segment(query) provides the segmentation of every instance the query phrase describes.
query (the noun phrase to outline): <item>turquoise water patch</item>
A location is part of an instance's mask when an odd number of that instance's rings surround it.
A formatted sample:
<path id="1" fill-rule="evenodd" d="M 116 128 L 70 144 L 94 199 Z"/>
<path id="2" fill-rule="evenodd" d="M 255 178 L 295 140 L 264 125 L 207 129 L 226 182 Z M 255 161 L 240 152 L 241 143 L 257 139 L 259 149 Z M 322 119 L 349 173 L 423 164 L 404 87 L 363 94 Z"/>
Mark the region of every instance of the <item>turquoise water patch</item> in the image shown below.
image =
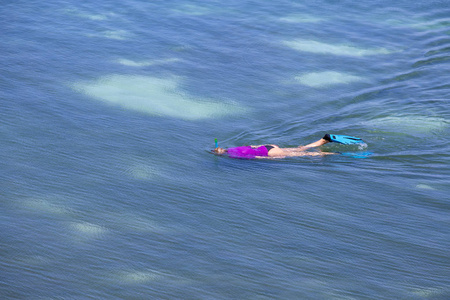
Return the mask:
<path id="1" fill-rule="evenodd" d="M 157 65 L 173 63 L 181 61 L 181 59 L 175 58 L 158 59 L 150 60 L 135 60 L 127 59 L 121 58 L 123 59 L 117 59 L 115 62 L 122 65 L 130 67 L 144 67 Z"/>
<path id="2" fill-rule="evenodd" d="M 121 271 L 115 274 L 114 278 L 119 282 L 121 283 L 128 284 L 141 284 L 148 283 L 152 281 L 159 280 L 163 278 L 163 276 L 160 272 L 151 270 L 151 271 L 148 270 L 144 271 L 132 270 L 128 270 L 126 271 Z"/>
<path id="3" fill-rule="evenodd" d="M 303 74 L 295 77 L 295 80 L 301 84 L 304 85 L 317 88 L 320 87 L 325 87 L 356 82 L 364 81 L 365 79 L 361 77 L 345 73 L 338 72 L 332 71 L 326 71 L 324 72 L 315 72 Z"/>
<path id="4" fill-rule="evenodd" d="M 109 228 L 116 231 L 120 231 L 128 233 L 131 232 L 148 232 L 162 234 L 167 234 L 171 232 L 171 230 L 161 225 L 147 215 L 143 216 L 137 213 L 133 213 L 125 211 L 120 212 L 104 212 L 100 214 L 104 220 L 106 220 L 105 224 Z"/>
<path id="5" fill-rule="evenodd" d="M 427 184 L 417 184 L 415 187 L 415 188 L 425 190 L 436 190 L 435 188 Z"/>
<path id="6" fill-rule="evenodd" d="M 299 39 L 289 41 L 283 41 L 282 43 L 286 46 L 298 51 L 305 52 L 315 53 L 320 54 L 327 54 L 339 56 L 343 56 L 360 57 L 374 55 L 389 54 L 393 52 L 385 48 L 362 48 L 357 46 L 344 44 L 330 44 L 313 40 Z"/>
<path id="7" fill-rule="evenodd" d="M 108 20 L 117 16 L 115 13 L 109 12 L 103 12 L 98 14 L 85 11 L 81 10 L 77 8 L 70 8 L 62 10 L 65 14 L 74 16 L 85 19 L 96 21 L 104 21 Z"/>
<path id="8" fill-rule="evenodd" d="M 204 5 L 204 4 L 200 5 L 192 4 L 182 4 L 177 7 L 172 9 L 172 12 L 178 14 L 182 15 L 195 16 L 202 16 L 211 14 L 219 10 L 215 7 L 209 7 Z"/>
<path id="9" fill-rule="evenodd" d="M 288 23 L 318 23 L 323 21 L 325 19 L 318 17 L 314 16 L 305 14 L 293 14 L 289 15 L 279 18 L 279 22 L 280 21 Z"/>
<path id="10" fill-rule="evenodd" d="M 125 157 L 121 163 L 121 168 L 125 174 L 131 178 L 138 180 L 154 180 L 163 177 L 163 171 L 155 165 L 155 162 L 151 160 L 147 157 L 138 157 L 128 156 L 130 157 Z"/>
<path id="11" fill-rule="evenodd" d="M 393 115 L 395 116 L 390 116 L 371 120 L 364 122 L 367 126 L 383 130 L 395 132 L 412 133 L 421 133 L 423 134 L 442 131 L 448 128 L 449 123 L 446 119 L 438 117 L 416 116 L 417 115 L 407 116 L 397 116 Z"/>
<path id="12" fill-rule="evenodd" d="M 85 36 L 96 38 L 104 38 L 114 40 L 118 40 L 122 41 L 130 39 L 133 35 L 133 34 L 128 31 L 124 30 L 105 30 L 107 31 L 103 31 L 96 33 L 85 34 L 87 35 Z"/>
<path id="13" fill-rule="evenodd" d="M 448 288 L 442 287 L 426 287 L 422 288 L 415 288 L 411 290 L 411 294 L 415 297 L 420 297 L 423 299 L 442 299 L 440 298 L 441 296 L 443 300 L 446 296 L 444 295 L 448 294 L 449 290 Z"/>
<path id="14" fill-rule="evenodd" d="M 72 199 L 66 196 L 54 195 L 43 195 L 41 196 L 31 197 L 16 201 L 20 209 L 24 211 L 29 212 L 36 214 L 60 216 L 66 216 L 73 215 L 76 211 L 70 206 Z"/>
<path id="15" fill-rule="evenodd" d="M 197 120 L 221 117 L 243 113 L 245 108 L 237 104 L 229 102 L 222 102 L 215 100 L 192 96 L 183 91 L 180 87 L 181 79 L 175 77 L 168 79 L 154 77 L 140 76 L 114 75 L 101 78 L 93 82 L 82 83 L 74 84 L 73 87 L 78 91 L 103 102 L 128 109 L 152 115 L 178 118 L 186 120 Z"/>
<path id="16" fill-rule="evenodd" d="M 88 239 L 94 239 L 103 237 L 107 232 L 108 230 L 102 226 L 95 224 L 87 222 L 81 221 L 83 222 L 73 222 L 69 225 L 73 233 L 77 238 Z"/>
<path id="17" fill-rule="evenodd" d="M 132 178 L 140 180 L 150 180 L 159 177 L 159 171 L 155 168 L 154 167 L 147 164 L 137 164 L 137 163 L 127 168 L 126 173 L 132 177 Z"/>
<path id="18" fill-rule="evenodd" d="M 374 22 L 387 25 L 388 26 L 396 28 L 411 28 L 419 30 L 436 30 L 448 28 L 450 24 L 450 18 L 431 18 L 422 16 L 418 16 L 414 14 L 411 15 L 407 14 L 396 15 L 396 16 L 388 17 L 385 15 L 380 15 L 374 18 Z"/>

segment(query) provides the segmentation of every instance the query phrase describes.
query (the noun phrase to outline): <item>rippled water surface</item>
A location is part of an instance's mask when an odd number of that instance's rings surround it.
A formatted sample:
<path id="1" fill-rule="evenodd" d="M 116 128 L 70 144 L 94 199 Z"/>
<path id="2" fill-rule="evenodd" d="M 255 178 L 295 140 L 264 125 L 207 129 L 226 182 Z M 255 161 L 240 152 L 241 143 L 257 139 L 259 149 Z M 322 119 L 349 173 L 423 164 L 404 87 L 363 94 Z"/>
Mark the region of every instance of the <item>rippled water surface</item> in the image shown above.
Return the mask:
<path id="1" fill-rule="evenodd" d="M 1 4 L 0 83 L 0 226 L 0 297 L 4 299 L 448 299 L 450 295 L 450 142 L 450 4 L 446 1 L 175 1 L 13 1 Z M 368 144 L 364 147 L 330 144 L 321 148 L 341 155 L 270 160 L 241 160 L 209 155 L 216 137 L 222 147 L 270 143 L 290 147 L 315 141 L 327 132 L 360 137 Z"/>

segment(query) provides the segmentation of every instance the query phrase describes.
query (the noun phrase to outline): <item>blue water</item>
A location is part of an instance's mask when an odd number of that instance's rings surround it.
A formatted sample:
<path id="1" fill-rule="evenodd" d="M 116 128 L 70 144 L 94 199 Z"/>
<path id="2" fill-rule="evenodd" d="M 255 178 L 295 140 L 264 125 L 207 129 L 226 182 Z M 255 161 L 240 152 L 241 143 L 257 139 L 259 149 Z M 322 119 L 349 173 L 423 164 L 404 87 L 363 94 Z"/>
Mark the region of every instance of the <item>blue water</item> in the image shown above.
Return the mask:
<path id="1" fill-rule="evenodd" d="M 7 299 L 450 299 L 450 141 L 450 2 L 442 1 L 230 1 L 31 1 L 4 2 L 0 7 L 0 154 L 0 298 Z M 367 146 L 325 145 L 322 150 L 348 154 L 323 157 L 305 157 L 271 160 L 240 160 L 210 155 L 216 137 L 222 147 L 270 143 L 290 147 L 315 141 L 327 132 L 361 137 Z"/>

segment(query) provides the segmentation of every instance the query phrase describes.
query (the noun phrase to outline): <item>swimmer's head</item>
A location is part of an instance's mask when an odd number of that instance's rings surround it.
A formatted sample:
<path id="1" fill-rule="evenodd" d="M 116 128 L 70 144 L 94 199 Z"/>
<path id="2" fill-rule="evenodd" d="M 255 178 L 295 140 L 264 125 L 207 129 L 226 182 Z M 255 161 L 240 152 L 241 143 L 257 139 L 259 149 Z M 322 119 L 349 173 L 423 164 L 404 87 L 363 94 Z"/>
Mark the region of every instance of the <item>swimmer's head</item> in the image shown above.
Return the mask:
<path id="1" fill-rule="evenodd" d="M 218 147 L 214 149 L 213 152 L 218 155 L 221 155 L 226 153 L 227 151 L 228 150 Z"/>

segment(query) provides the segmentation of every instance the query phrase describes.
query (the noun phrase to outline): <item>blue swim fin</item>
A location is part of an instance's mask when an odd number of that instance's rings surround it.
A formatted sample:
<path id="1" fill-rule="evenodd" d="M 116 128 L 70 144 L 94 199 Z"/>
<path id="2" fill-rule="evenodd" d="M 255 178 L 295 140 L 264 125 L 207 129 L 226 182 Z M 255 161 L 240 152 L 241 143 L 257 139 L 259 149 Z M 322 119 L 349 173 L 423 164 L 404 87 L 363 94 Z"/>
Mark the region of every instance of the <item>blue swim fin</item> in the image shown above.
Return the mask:
<path id="1" fill-rule="evenodd" d="M 355 144 L 364 143 L 364 142 L 362 139 L 355 137 L 343 135 L 327 134 L 322 138 L 330 142 L 334 142 L 347 145 L 351 144 Z"/>

